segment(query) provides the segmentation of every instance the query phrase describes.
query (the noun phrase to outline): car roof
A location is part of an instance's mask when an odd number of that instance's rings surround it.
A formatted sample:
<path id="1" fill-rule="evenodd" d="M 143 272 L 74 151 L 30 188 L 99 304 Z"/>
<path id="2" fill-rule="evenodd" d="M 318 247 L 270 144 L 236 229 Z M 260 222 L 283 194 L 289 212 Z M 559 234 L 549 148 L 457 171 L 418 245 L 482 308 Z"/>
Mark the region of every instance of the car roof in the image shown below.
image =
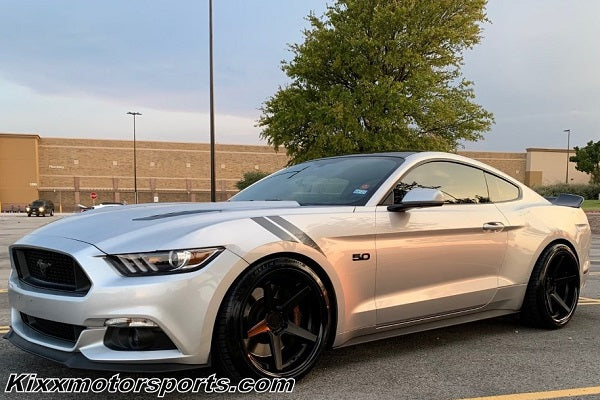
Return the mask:
<path id="1" fill-rule="evenodd" d="M 404 152 L 391 152 L 371 153 L 367 153 L 351 154 L 320 158 L 311 160 L 307 160 L 306 162 L 321 160 L 341 158 L 351 158 L 358 157 L 362 158 L 367 157 L 379 157 L 383 156 L 386 157 L 405 158 L 413 154 L 418 153 L 414 151 L 406 151 Z"/>

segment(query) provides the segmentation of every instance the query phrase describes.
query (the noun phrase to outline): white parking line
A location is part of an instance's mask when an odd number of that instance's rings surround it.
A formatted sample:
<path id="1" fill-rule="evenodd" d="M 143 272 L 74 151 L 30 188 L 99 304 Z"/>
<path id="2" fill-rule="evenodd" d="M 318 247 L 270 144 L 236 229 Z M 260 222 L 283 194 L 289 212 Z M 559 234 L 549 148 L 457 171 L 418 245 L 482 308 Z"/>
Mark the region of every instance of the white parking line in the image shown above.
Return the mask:
<path id="1" fill-rule="evenodd" d="M 600 305 L 600 299 L 588 298 L 584 297 L 580 297 L 579 300 L 578 304 L 581 305 Z"/>

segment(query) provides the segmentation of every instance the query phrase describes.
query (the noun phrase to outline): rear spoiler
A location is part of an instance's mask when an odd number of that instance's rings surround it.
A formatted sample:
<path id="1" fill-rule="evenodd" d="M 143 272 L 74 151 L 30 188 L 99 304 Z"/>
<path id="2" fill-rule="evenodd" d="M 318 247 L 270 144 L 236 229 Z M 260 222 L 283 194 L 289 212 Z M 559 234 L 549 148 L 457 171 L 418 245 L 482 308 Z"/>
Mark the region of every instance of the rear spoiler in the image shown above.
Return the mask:
<path id="1" fill-rule="evenodd" d="M 570 207 L 575 208 L 580 208 L 584 200 L 583 196 L 568 194 L 561 194 L 557 197 L 546 197 L 546 199 L 550 201 L 553 205 Z"/>

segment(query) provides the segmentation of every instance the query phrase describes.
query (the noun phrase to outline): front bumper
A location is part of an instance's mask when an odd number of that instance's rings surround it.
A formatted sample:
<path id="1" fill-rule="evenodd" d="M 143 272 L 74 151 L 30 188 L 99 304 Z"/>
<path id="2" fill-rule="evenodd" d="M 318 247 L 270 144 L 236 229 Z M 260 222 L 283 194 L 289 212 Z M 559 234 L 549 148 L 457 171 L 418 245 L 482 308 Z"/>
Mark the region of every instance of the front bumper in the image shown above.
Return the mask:
<path id="1" fill-rule="evenodd" d="M 97 370 L 115 371 L 124 372 L 157 372 L 178 371 L 201 367 L 201 365 L 169 363 L 135 364 L 96 362 L 92 361 L 86 357 L 80 352 L 66 352 L 57 350 L 33 343 L 16 334 L 12 328 L 3 338 L 8 340 L 17 347 L 27 352 L 61 364 L 71 368 Z"/>
<path id="2" fill-rule="evenodd" d="M 26 351 L 77 368 L 147 371 L 159 371 L 192 368 L 208 364 L 214 322 L 218 308 L 235 271 L 248 265 L 236 255 L 226 250 L 201 270 L 188 273 L 158 276 L 126 277 L 119 274 L 104 258 L 105 254 L 93 246 L 79 241 L 56 237 L 29 235 L 15 245 L 40 247 L 69 254 L 78 262 L 92 283 L 89 292 L 83 296 L 74 296 L 56 291 L 35 288 L 20 281 L 14 269 L 9 279 L 8 292 L 11 311 L 11 332 L 6 336 L 12 343 Z M 104 341 L 107 330 L 105 320 L 114 318 L 143 318 L 153 321 L 171 340 L 176 348 L 163 350 L 115 350 L 106 346 Z M 85 327 L 73 343 L 62 340 L 34 329 L 21 318 L 24 314 L 49 321 Z"/>

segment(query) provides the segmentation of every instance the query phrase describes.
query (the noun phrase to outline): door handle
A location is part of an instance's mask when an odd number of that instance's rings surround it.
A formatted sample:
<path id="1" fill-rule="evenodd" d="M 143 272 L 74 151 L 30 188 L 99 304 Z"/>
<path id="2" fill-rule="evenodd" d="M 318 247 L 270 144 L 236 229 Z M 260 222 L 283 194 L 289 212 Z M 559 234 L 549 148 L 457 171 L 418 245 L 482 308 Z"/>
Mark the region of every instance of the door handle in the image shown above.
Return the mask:
<path id="1" fill-rule="evenodd" d="M 504 229 L 505 225 L 503 223 L 499 222 L 489 222 L 483 224 L 483 230 L 487 232 L 500 232 Z"/>

